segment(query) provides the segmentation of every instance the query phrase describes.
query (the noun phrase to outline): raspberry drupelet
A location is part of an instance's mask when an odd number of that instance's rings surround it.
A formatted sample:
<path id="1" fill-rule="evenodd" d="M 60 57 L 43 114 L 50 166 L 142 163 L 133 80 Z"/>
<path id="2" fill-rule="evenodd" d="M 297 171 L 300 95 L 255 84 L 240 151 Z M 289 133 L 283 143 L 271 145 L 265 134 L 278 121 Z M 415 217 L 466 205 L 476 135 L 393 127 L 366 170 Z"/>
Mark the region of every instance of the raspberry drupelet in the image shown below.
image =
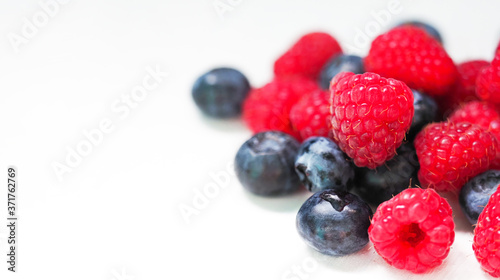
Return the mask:
<path id="1" fill-rule="evenodd" d="M 289 134 L 300 140 L 299 134 L 294 130 L 290 121 L 290 112 L 292 107 L 304 96 L 316 91 L 320 90 L 316 82 L 312 80 L 304 78 L 277 78 L 272 81 L 261 88 L 253 89 L 249 94 L 243 105 L 243 119 L 247 126 L 255 133 L 271 130 L 278 130 Z"/>
<path id="2" fill-rule="evenodd" d="M 383 164 L 396 154 L 396 150 L 401 144 L 405 138 L 406 133 L 410 127 L 414 113 L 413 100 L 413 94 L 406 84 L 394 79 L 386 79 L 375 73 L 354 74 L 347 72 L 341 72 L 332 80 L 331 87 L 332 100 L 331 105 L 333 137 L 343 151 L 351 158 L 358 167 L 367 167 L 373 169 Z"/>
<path id="3" fill-rule="evenodd" d="M 399 269 L 404 269 L 416 273 L 424 273 L 441 264 L 448 254 L 454 239 L 454 225 L 451 208 L 447 201 L 431 189 L 409 188 L 379 206 L 373 217 L 368 231 L 370 240 L 373 244 L 376 251 L 386 261 L 391 265 Z"/>
<path id="4" fill-rule="evenodd" d="M 318 90 L 301 98 L 299 102 L 292 107 L 290 114 L 290 119 L 293 129 L 296 130 L 302 140 L 305 140 L 310 137 L 317 136 L 332 137 L 331 124 L 330 101 L 330 93 L 322 90 Z"/>
<path id="5" fill-rule="evenodd" d="M 418 134 L 414 142 L 420 166 L 418 177 L 422 187 L 429 187 L 441 191 L 458 192 L 463 185 L 471 178 L 489 169 L 491 163 L 495 158 L 497 150 L 497 143 L 494 137 L 491 133 L 486 131 L 479 126 L 467 122 L 455 123 L 449 122 L 434 123 L 427 126 Z"/>
<path id="6" fill-rule="evenodd" d="M 474 253 L 482 268 L 485 271 L 494 277 L 500 277 L 500 229 L 500 190 L 498 190 L 492 194 L 486 206 L 479 216 L 477 224 L 474 231 L 474 237 L 472 246 Z"/>
<path id="7" fill-rule="evenodd" d="M 274 66 L 274 72 L 276 77 L 296 76 L 307 77 L 312 79 L 316 79 L 324 65 L 333 57 L 342 53 L 342 49 L 334 37 L 326 33 L 320 32 L 314 32 L 305 35 L 298 40 L 291 48 L 275 61 Z"/>
<path id="8" fill-rule="evenodd" d="M 377 73 L 385 77 L 390 77 L 406 83 L 409 87 L 426 93 L 432 96 L 443 95 L 447 93 L 454 84 L 458 76 L 456 66 L 444 49 L 442 45 L 424 30 L 420 28 L 408 25 L 404 25 L 393 29 L 379 36 L 373 41 L 369 52 L 364 61 L 366 71 Z"/>
<path id="9" fill-rule="evenodd" d="M 476 85 L 476 92 L 480 99 L 493 103 L 500 104 L 500 52 L 497 52 L 490 66 L 482 69 L 477 78 Z"/>

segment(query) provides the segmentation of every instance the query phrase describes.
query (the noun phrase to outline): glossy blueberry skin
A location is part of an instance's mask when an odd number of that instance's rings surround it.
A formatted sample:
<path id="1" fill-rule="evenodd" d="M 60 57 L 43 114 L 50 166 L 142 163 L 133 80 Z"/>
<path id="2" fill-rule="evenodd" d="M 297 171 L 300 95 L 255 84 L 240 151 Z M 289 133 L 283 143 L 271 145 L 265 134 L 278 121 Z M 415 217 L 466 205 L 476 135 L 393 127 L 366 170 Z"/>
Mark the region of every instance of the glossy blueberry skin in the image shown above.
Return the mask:
<path id="1" fill-rule="evenodd" d="M 368 229 L 372 212 L 371 208 L 357 196 L 344 191 L 330 190 L 326 190 L 314 194 L 304 203 L 297 214 L 296 225 L 299 235 L 304 239 L 307 244 L 321 253 L 334 256 L 341 256 L 350 254 L 360 250 L 368 243 Z"/>
<path id="2" fill-rule="evenodd" d="M 341 72 L 352 72 L 356 74 L 360 74 L 365 72 L 364 69 L 362 58 L 358 56 L 341 54 L 331 59 L 323 68 L 320 74 L 319 79 L 319 84 L 323 89 L 328 90 L 330 85 L 330 82 L 334 76 Z"/>
<path id="3" fill-rule="evenodd" d="M 439 32 L 436 28 L 429 24 L 421 21 L 415 20 L 409 20 L 411 21 L 406 21 L 399 24 L 398 26 L 411 25 L 422 28 L 431 36 L 435 38 L 436 40 L 442 44 L 443 43 L 441 34 Z"/>
<path id="4" fill-rule="evenodd" d="M 409 131 L 407 135 L 407 140 L 412 141 L 421 130 L 428 124 L 437 120 L 438 112 L 438 106 L 435 100 L 429 96 L 418 91 L 411 89 L 414 97 L 414 115 L 412 123 Z"/>
<path id="5" fill-rule="evenodd" d="M 375 169 L 361 168 L 356 168 L 356 176 L 354 182 L 354 187 L 356 191 L 364 201 L 376 206 L 383 202 L 388 200 L 397 194 L 409 187 L 411 182 L 411 187 L 416 187 L 419 183 L 417 174 L 420 167 L 414 146 L 410 143 L 404 143 L 397 149 L 397 155 L 383 165 Z"/>
<path id="6" fill-rule="evenodd" d="M 354 176 L 354 170 L 352 164 L 347 160 L 345 155 L 333 141 L 324 137 L 311 137 L 301 144 L 295 163 L 295 169 L 302 183 L 309 191 L 314 192 L 322 191 L 328 189 L 347 190 L 351 187 Z"/>
<path id="7" fill-rule="evenodd" d="M 242 73 L 237 70 L 229 68 L 217 68 L 206 73 L 197 79 L 194 84 L 192 90 L 192 96 L 199 109 L 208 116 L 216 118 L 228 118 L 237 116 L 241 114 L 242 104 L 250 90 L 250 85 L 247 79 Z"/>
<path id="8" fill-rule="evenodd" d="M 245 189 L 257 195 L 264 196 L 275 196 L 288 194 L 294 192 L 301 186 L 299 178 L 295 171 L 294 166 L 295 159 L 300 145 L 298 141 L 291 136 L 285 133 L 276 131 L 267 131 L 256 134 L 243 144 L 238 151 L 235 160 L 235 169 L 237 177 Z"/>
<path id="9" fill-rule="evenodd" d="M 475 225 L 480 214 L 488 202 L 491 195 L 496 191 L 498 186 L 500 183 L 500 170 L 489 170 L 473 178 L 462 187 L 459 196 L 459 203 L 465 215 L 471 224 Z"/>

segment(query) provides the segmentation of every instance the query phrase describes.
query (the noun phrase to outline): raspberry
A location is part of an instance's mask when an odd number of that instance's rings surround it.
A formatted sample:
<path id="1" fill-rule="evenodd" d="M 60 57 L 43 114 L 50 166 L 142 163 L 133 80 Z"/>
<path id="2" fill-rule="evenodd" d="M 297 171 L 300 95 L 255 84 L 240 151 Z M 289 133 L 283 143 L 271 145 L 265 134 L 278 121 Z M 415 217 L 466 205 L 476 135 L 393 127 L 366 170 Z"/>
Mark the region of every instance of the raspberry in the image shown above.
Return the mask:
<path id="1" fill-rule="evenodd" d="M 329 102 L 330 96 L 329 92 L 319 90 L 311 94 L 304 96 L 299 102 L 292 107 L 290 114 L 290 119 L 292 126 L 299 134 L 301 139 L 304 140 L 312 136 L 323 136 L 332 138 L 330 104 Z"/>
<path id="2" fill-rule="evenodd" d="M 366 71 L 377 73 L 385 77 L 390 77 L 404 82 L 411 88 L 422 91 L 432 96 L 441 95 L 445 94 L 453 85 L 457 77 L 457 70 L 452 60 L 448 55 L 440 43 L 430 36 L 427 32 L 420 28 L 409 25 L 405 25 L 393 29 L 377 37 L 372 43 L 369 53 L 364 61 Z"/>
<path id="3" fill-rule="evenodd" d="M 500 235 L 499 231 L 500 225 L 500 189 L 497 189 L 491 196 L 486 206 L 479 216 L 477 224 L 474 230 L 474 237 L 472 246 L 474 253 L 482 268 L 485 271 L 494 277 L 500 277 Z"/>
<path id="4" fill-rule="evenodd" d="M 461 83 L 461 85 L 469 92 L 467 93 L 471 93 L 475 90 L 476 84 L 476 80 L 478 75 L 482 69 L 490 65 L 489 61 L 481 60 L 473 60 L 464 62 L 456 66 L 459 74 L 457 82 Z"/>
<path id="5" fill-rule="evenodd" d="M 471 60 L 457 65 L 458 74 L 458 78 L 452 90 L 445 95 L 440 97 L 438 101 L 441 110 L 445 116 L 462 104 L 479 99 L 476 94 L 476 80 L 478 75 L 482 69 L 490 65 L 490 63 L 484 60 Z"/>
<path id="6" fill-rule="evenodd" d="M 379 206 L 373 217 L 371 224 L 368 230 L 370 240 L 373 244 L 376 251 L 386 261 L 391 265 L 399 269 L 404 269 L 416 273 L 423 273 L 441 264 L 448 254 L 454 239 L 454 224 L 452 216 L 452 209 L 446 200 L 438 195 L 433 189 L 427 189 L 409 188 Z"/>
<path id="7" fill-rule="evenodd" d="M 495 54 L 496 54 L 500 53 L 500 41 L 496 49 Z"/>
<path id="8" fill-rule="evenodd" d="M 401 144 L 411 124 L 414 113 L 413 100 L 413 95 L 411 91 L 404 83 L 394 79 L 386 79 L 374 73 L 355 74 L 347 72 L 340 72 L 331 82 L 332 103 L 331 108 L 333 137 L 343 151 L 349 156 L 354 159 L 354 163 L 359 167 L 374 168 L 383 164 L 395 155 L 397 149 Z"/>
<path id="9" fill-rule="evenodd" d="M 463 122 L 470 122 L 477 125 L 486 131 L 491 132 L 498 144 L 500 139 L 500 115 L 494 105 L 484 102 L 478 101 L 474 101 L 469 103 L 465 104 L 460 108 L 450 115 L 449 120 L 456 123 Z M 497 154 L 495 158 L 490 167 L 496 169 L 500 168 L 500 149 L 497 149 Z"/>
<path id="10" fill-rule="evenodd" d="M 326 33 L 317 32 L 307 34 L 302 37 L 285 53 L 281 57 L 277 59 L 274 65 L 274 72 L 277 77 L 286 76 L 295 76 L 295 75 L 307 77 L 314 79 L 317 78 L 322 68 L 328 61 L 332 57 L 342 53 L 342 50 L 336 39 Z"/>
<path id="11" fill-rule="evenodd" d="M 258 89 L 253 89 L 249 94 L 243 105 L 243 118 L 248 127 L 255 133 L 270 130 L 278 130 L 289 134 L 299 139 L 298 135 L 293 129 L 289 117 L 290 111 L 292 107 L 301 97 L 319 89 L 315 81 L 303 78 L 288 79 L 280 78 L 275 80 Z"/>
<path id="12" fill-rule="evenodd" d="M 425 22 L 424 22 L 417 20 L 409 20 L 411 21 L 406 21 L 399 24 L 398 26 L 408 25 L 412 25 L 413 26 L 418 27 L 424 30 L 431 36 L 440 43 L 442 44 L 443 40 L 441 35 L 439 31 L 433 26 Z"/>
<path id="13" fill-rule="evenodd" d="M 495 57 L 490 66 L 482 69 L 477 78 L 476 88 L 476 92 L 479 97 L 483 100 L 499 104 L 500 102 L 500 52 L 497 52 Z"/>
<path id="14" fill-rule="evenodd" d="M 494 105 L 489 103 L 478 101 L 474 101 L 465 104 L 461 107 L 456 110 L 450 115 L 449 120 L 456 123 L 463 122 L 470 122 L 479 126 L 485 130 L 490 132 L 498 139 L 500 139 L 500 115 Z"/>
<path id="15" fill-rule="evenodd" d="M 493 135 L 477 125 L 465 122 L 461 123 L 445 122 L 440 123 L 434 123 L 427 126 L 418 134 L 414 142 L 420 166 L 418 177 L 422 187 L 428 187 L 433 188 L 439 191 L 459 191 L 462 186 L 471 178 L 487 170 L 494 159 L 497 151 L 497 143 Z"/>

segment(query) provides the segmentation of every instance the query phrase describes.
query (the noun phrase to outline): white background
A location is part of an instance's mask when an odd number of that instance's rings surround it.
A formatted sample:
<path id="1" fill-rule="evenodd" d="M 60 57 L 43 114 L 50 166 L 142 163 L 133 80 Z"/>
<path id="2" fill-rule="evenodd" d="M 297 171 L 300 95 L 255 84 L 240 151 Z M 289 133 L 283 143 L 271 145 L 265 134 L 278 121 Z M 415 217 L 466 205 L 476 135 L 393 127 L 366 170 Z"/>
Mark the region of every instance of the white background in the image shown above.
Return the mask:
<path id="1" fill-rule="evenodd" d="M 282 279 L 295 266 L 300 266 L 312 257 L 317 268 L 306 274 L 307 279 L 402 279 L 480 279 L 488 277 L 480 269 L 471 249 L 472 229 L 457 206 L 455 197 L 450 197 L 456 219 L 456 240 L 445 263 L 431 274 L 415 276 L 388 266 L 374 251 L 370 243 L 361 253 L 342 258 L 324 257 L 307 248 L 295 231 L 295 215 L 308 193 L 299 194 L 289 198 L 273 199 L 258 198 L 245 193 L 234 175 L 227 175 L 230 182 L 187 222 L 179 212 L 180 205 L 192 206 L 197 193 L 207 185 L 216 183 L 210 174 L 226 174 L 238 148 L 251 134 L 239 120 L 215 121 L 202 116 L 192 102 L 190 92 L 192 83 L 199 75 L 213 67 L 232 66 L 244 72 L 255 87 L 272 79 L 272 62 L 304 32 L 320 30 L 332 33 L 346 50 L 365 55 L 369 45 L 355 45 L 355 34 L 371 24 L 385 30 L 402 20 L 417 18 L 429 21 L 441 30 L 447 50 L 457 62 L 473 58 L 491 59 L 500 36 L 500 1 L 400 1 L 401 13 L 395 14 L 385 23 L 375 23 L 373 14 L 387 8 L 388 1 L 281 0 L 277 1 L 254 0 L 228 1 L 236 5 L 221 18 L 213 7 L 214 0 L 166 1 L 154 0 L 72 1 L 58 6 L 60 10 L 16 49 L 9 39 L 15 34 L 22 36 L 23 26 L 43 11 L 38 0 L 26 1 L 0 0 L 0 182 L 6 181 L 6 167 L 12 164 L 19 168 L 19 227 L 18 274 L 7 273 L 7 263 L 0 262 L 0 277 L 10 279 L 149 279 Z M 99 122 L 109 117 L 115 127 L 83 160 L 60 180 L 53 169 L 54 162 L 65 164 L 68 148 L 73 149 L 84 140 L 83 131 L 98 128 Z M 126 118 L 112 110 L 112 104 L 130 93 L 148 75 L 145 68 L 157 66 L 170 74 Z M 4 217 L 0 222 L 0 260 L 5 260 L 7 230 Z M 0 217 L 6 216 L 6 183 L 0 183 Z M 348 49 L 347 45 L 356 46 L 359 50 Z"/>

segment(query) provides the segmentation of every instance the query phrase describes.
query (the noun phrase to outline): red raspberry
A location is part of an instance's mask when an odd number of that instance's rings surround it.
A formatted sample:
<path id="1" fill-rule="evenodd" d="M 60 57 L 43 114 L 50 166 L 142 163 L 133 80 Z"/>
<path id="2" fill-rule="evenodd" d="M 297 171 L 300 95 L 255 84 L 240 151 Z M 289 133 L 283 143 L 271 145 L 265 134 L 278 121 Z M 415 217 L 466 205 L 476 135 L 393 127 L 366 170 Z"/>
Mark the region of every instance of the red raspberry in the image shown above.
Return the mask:
<path id="1" fill-rule="evenodd" d="M 441 110 L 444 114 L 446 116 L 462 104 L 479 99 L 476 94 L 476 80 L 478 75 L 482 69 L 490 65 L 490 63 L 484 60 L 471 60 L 457 65 L 458 74 L 458 78 L 452 90 L 445 95 L 439 98 L 438 102 Z"/>
<path id="2" fill-rule="evenodd" d="M 490 132 L 494 135 L 496 139 L 500 139 L 500 115 L 495 105 L 489 103 L 478 101 L 475 101 L 464 104 L 450 115 L 449 120 L 456 123 L 463 122 L 469 122 L 475 124 L 479 126 L 483 129 Z"/>
<path id="3" fill-rule="evenodd" d="M 342 72 L 332 80 L 331 86 L 332 102 L 331 108 L 333 136 L 341 149 L 352 158 L 357 166 L 362 167 L 374 168 L 383 164 L 395 155 L 397 149 L 401 144 L 411 124 L 414 112 L 412 92 L 404 83 L 394 79 L 386 79 L 374 73 L 355 74 Z"/>
<path id="4" fill-rule="evenodd" d="M 477 78 L 476 91 L 477 95 L 483 100 L 489 101 L 495 103 L 500 104 L 500 52 L 497 52 L 495 57 L 490 66 L 482 69 Z"/>
<path id="5" fill-rule="evenodd" d="M 495 54 L 496 54 L 500 53 L 500 41 L 495 52 Z"/>
<path id="6" fill-rule="evenodd" d="M 500 115 L 494 105 L 489 103 L 478 101 L 473 101 L 465 104 L 450 115 L 449 120 L 456 123 L 463 122 L 469 122 L 475 124 L 479 126 L 484 130 L 489 132 L 493 134 L 498 145 L 500 138 Z M 497 149 L 497 153 L 494 161 L 491 163 L 490 168 L 495 169 L 500 168 L 500 149 Z"/>
<path id="7" fill-rule="evenodd" d="M 447 201 L 431 189 L 409 188 L 379 206 L 373 217 L 368 232 L 375 249 L 380 256 L 391 265 L 399 269 L 404 269 L 416 273 L 423 273 L 441 264 L 448 254 L 454 239 L 454 225 L 451 208 Z"/>
<path id="8" fill-rule="evenodd" d="M 297 75 L 316 79 L 322 68 L 330 58 L 342 53 L 342 50 L 336 39 L 326 33 L 317 32 L 307 34 L 302 37 L 285 53 L 281 57 L 277 59 L 274 65 L 274 72 L 276 76 L 290 76 Z"/>
<path id="9" fill-rule="evenodd" d="M 497 191 L 491 195 L 487 204 L 479 216 L 478 221 L 474 230 L 474 237 L 472 246 L 474 253 L 482 268 L 485 271 L 494 277 L 500 277 L 500 231 L 499 233 L 500 225 L 500 189 L 497 189 Z"/>
<path id="10" fill-rule="evenodd" d="M 330 96 L 329 92 L 319 90 L 311 94 L 304 96 L 299 102 L 292 107 L 290 114 L 290 120 L 295 131 L 298 132 L 302 140 L 304 140 L 312 136 L 323 136 L 332 138 L 330 104 Z"/>
<path id="11" fill-rule="evenodd" d="M 385 77 L 390 77 L 404 82 L 411 88 L 422 91 L 432 96 L 441 95 L 445 94 L 453 85 L 457 77 L 457 70 L 455 65 L 442 46 L 442 45 L 421 28 L 405 25 L 406 26 L 397 27 L 377 37 L 372 43 L 370 51 L 364 61 L 366 71 L 377 73 Z"/>
<path id="12" fill-rule="evenodd" d="M 282 79 L 276 79 L 262 87 L 257 89 L 253 89 L 249 94 L 243 105 L 243 118 L 248 127 L 255 133 L 270 130 L 278 130 L 289 134 L 299 139 L 298 134 L 294 131 L 290 122 L 289 116 L 292 106 L 298 102 L 302 96 L 307 95 L 314 91 L 319 90 L 317 83 L 312 80 L 303 78 L 289 79 L 280 78 Z"/>
<path id="13" fill-rule="evenodd" d="M 439 191 L 459 191 L 462 186 L 471 178 L 483 172 L 487 171 L 497 152 L 497 143 L 493 135 L 476 125 L 467 122 L 463 123 L 443 122 L 441 123 L 434 123 L 427 126 L 419 133 L 414 141 L 417 155 L 420 165 L 420 169 L 418 173 L 419 180 L 423 187 L 428 187 L 433 188 Z"/>

